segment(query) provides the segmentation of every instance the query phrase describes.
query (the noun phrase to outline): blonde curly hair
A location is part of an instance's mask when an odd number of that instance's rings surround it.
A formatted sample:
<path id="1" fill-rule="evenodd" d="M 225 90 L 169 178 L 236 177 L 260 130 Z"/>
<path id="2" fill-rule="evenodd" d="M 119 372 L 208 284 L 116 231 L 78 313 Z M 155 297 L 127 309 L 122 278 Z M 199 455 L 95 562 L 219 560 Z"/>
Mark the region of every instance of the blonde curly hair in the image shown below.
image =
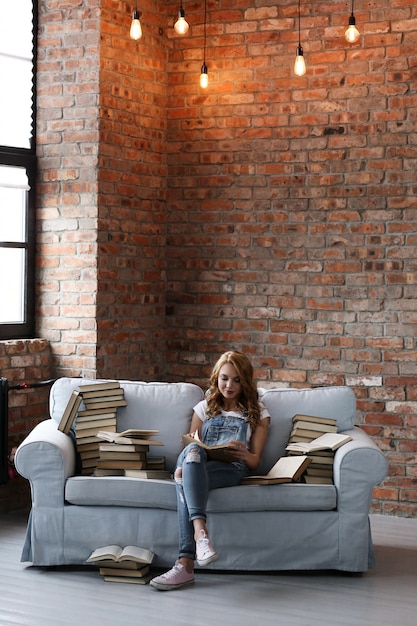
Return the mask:
<path id="1" fill-rule="evenodd" d="M 214 366 L 210 377 L 209 388 L 207 394 L 208 416 L 209 419 L 217 415 L 222 408 L 224 399 L 218 387 L 218 379 L 220 370 L 224 364 L 229 363 L 235 368 L 240 380 L 241 388 L 241 393 L 238 399 L 238 407 L 244 414 L 250 425 L 253 432 L 261 421 L 261 413 L 259 403 L 257 387 L 253 379 L 253 368 L 247 357 L 243 354 L 237 351 L 226 351 L 218 360 Z"/>

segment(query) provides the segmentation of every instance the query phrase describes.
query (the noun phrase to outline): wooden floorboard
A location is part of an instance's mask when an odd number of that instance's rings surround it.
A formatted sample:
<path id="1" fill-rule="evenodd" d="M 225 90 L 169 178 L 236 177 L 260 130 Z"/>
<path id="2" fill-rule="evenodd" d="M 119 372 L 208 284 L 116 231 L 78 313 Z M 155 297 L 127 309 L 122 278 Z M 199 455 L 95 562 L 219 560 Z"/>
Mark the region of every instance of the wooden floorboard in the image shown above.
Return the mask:
<path id="1" fill-rule="evenodd" d="M 11 514 L 0 517 L 0 626 L 108 626 L 112 625 L 123 626 L 181 626 L 185 624 L 195 626 L 268 626 L 272 625 L 299 626 L 417 626 L 417 520 L 382 516 L 370 516 L 377 558 L 377 567 L 363 575 L 347 575 L 325 572 L 284 573 L 270 574 L 197 572 L 195 585 L 175 592 L 159 592 L 148 586 L 113 583 L 105 583 L 95 569 L 90 567 L 38 568 L 19 561 L 24 536 L 25 520 L 21 515 Z"/>

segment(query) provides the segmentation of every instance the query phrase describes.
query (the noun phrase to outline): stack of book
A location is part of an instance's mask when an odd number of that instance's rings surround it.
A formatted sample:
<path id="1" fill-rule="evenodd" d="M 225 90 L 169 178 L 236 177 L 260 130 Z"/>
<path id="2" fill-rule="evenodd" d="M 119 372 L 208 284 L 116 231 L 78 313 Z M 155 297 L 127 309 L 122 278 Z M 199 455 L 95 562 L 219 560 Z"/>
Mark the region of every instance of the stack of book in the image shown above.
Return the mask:
<path id="1" fill-rule="evenodd" d="M 99 459 L 99 440 L 96 433 L 104 428 L 112 432 L 116 431 L 117 408 L 127 405 L 124 395 L 124 390 L 117 381 L 101 382 L 80 386 L 72 392 L 61 420 L 58 429 L 68 434 L 75 421 L 75 432 L 77 451 L 80 456 L 82 468 L 81 474 L 92 474 Z"/>
<path id="2" fill-rule="evenodd" d="M 350 436 L 337 433 L 337 422 L 335 419 L 311 416 L 307 415 L 296 415 L 293 419 L 294 426 L 286 449 L 288 455 L 307 455 L 310 459 L 310 463 L 307 468 L 303 477 L 306 483 L 321 484 L 333 484 L 333 471 L 334 455 L 337 448 L 351 440 Z"/>
<path id="3" fill-rule="evenodd" d="M 324 433 L 333 432 L 337 432 L 337 423 L 336 419 L 297 414 L 293 418 L 293 428 L 290 435 L 289 443 L 310 442 Z"/>
<path id="4" fill-rule="evenodd" d="M 86 562 L 98 565 L 100 574 L 106 582 L 116 582 L 140 584 L 147 584 L 151 577 L 149 571 L 149 567 L 154 557 L 154 553 L 147 549 L 136 546 L 126 546 L 125 548 L 115 545 L 110 545 L 94 550 Z"/>
<path id="5" fill-rule="evenodd" d="M 144 478 L 170 478 L 170 473 L 164 470 L 164 457 L 153 457 L 147 456 L 150 446 L 162 446 L 162 442 L 152 438 L 160 431 L 155 430 L 135 429 L 129 429 L 120 433 L 109 431 L 98 431 L 97 436 L 101 441 L 99 445 L 99 457 L 94 475 L 98 476 L 111 475 L 121 475 Z"/>
<path id="6" fill-rule="evenodd" d="M 103 382 L 86 385 L 80 385 L 79 389 L 84 403 L 85 409 L 78 411 L 75 428 L 77 449 L 81 459 L 82 469 L 81 474 L 93 474 L 99 460 L 99 440 L 97 436 L 98 431 L 104 428 L 115 433 L 117 426 L 117 408 L 127 405 L 124 395 L 124 390 L 117 381 Z"/>

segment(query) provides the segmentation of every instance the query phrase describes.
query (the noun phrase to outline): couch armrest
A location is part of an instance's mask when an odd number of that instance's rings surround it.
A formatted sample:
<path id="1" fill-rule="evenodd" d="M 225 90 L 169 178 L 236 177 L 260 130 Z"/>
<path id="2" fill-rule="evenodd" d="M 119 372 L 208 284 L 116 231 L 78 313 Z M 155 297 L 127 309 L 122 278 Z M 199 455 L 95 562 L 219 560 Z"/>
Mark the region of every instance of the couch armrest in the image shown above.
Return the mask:
<path id="1" fill-rule="evenodd" d="M 338 511 L 362 511 L 364 506 L 368 512 L 372 496 L 372 489 L 386 477 L 388 465 L 386 458 L 382 452 L 365 432 L 356 426 L 355 428 L 344 432 L 351 436 L 352 440 L 337 450 L 334 459 L 334 480 L 338 493 Z"/>
<path id="2" fill-rule="evenodd" d="M 71 437 L 58 430 L 56 422 L 51 418 L 38 424 L 29 434 L 17 449 L 15 457 L 15 465 L 18 472 L 30 481 L 32 496 L 32 505 L 38 507 L 47 506 L 51 507 L 64 506 L 64 492 L 66 479 L 75 473 L 75 450 Z"/>

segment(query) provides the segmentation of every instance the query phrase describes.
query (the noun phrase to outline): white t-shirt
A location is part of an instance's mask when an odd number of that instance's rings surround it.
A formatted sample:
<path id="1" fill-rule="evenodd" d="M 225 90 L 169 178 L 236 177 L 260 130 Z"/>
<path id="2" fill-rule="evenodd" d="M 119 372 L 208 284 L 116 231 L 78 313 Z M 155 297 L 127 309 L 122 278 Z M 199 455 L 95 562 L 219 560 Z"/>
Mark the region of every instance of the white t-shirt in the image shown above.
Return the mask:
<path id="1" fill-rule="evenodd" d="M 201 400 L 198 404 L 194 406 L 193 410 L 201 420 L 203 423 L 208 419 L 207 412 L 207 408 L 208 408 L 206 400 Z M 235 410 L 231 411 L 227 411 L 221 408 L 218 415 L 223 415 L 226 417 L 237 417 L 245 421 L 246 421 L 244 414 L 240 411 Z M 266 407 L 261 403 L 259 404 L 261 411 L 261 420 L 265 418 L 269 417 L 269 413 Z M 250 425 L 248 425 L 247 434 L 247 442 L 249 442 L 251 437 L 252 433 Z"/>

